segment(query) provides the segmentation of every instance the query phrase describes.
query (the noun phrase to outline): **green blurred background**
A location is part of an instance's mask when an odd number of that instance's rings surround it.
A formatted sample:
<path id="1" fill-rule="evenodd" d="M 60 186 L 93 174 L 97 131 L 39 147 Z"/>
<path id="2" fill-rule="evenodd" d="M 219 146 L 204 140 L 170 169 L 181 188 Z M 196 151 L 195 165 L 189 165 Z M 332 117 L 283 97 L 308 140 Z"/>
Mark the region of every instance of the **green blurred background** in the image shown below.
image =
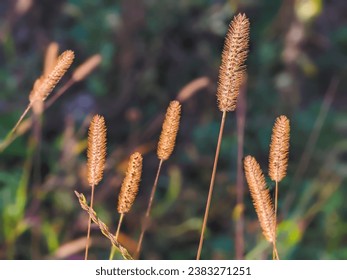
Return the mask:
<path id="1" fill-rule="evenodd" d="M 229 22 L 236 13 L 245 11 L 251 22 L 250 53 L 247 61 L 248 79 L 240 96 L 237 113 L 228 113 L 202 259 L 270 259 L 272 250 L 262 235 L 243 176 L 237 175 L 238 157 L 250 154 L 256 157 L 267 176 L 267 160 L 272 126 L 276 117 L 284 113 L 291 120 L 291 133 L 288 175 L 280 184 L 278 248 L 281 259 L 347 259 L 347 204 L 343 202 L 346 196 L 347 150 L 346 76 L 347 54 L 347 2 L 343 0 L 228 0 L 102 0 L 98 1 L 80 0 L 2 0 L 0 7 L 0 141 L 4 139 L 28 104 L 28 95 L 36 78 L 41 75 L 45 50 L 50 42 L 58 42 L 61 51 L 73 49 L 77 59 L 57 88 L 65 84 L 74 69 L 92 55 L 100 54 L 103 58 L 100 66 L 82 82 L 76 83 L 44 113 L 39 135 L 33 126 L 2 151 L 0 157 L 0 259 L 83 259 L 87 216 L 80 206 L 72 190 L 77 190 L 89 197 L 90 191 L 86 182 L 85 154 L 87 130 L 91 116 L 96 113 L 104 115 L 108 129 L 108 155 L 104 180 L 96 189 L 95 210 L 105 223 L 115 231 L 119 216 L 116 211 L 117 196 L 129 156 L 136 149 L 144 154 L 143 176 L 139 195 L 131 212 L 125 217 L 120 240 L 132 253 L 136 245 L 141 223 L 158 163 L 155 151 L 163 116 L 170 101 L 180 96 L 182 103 L 181 125 L 174 154 L 164 165 L 154 204 L 151 226 L 144 240 L 142 259 L 195 259 L 211 173 L 221 114 L 217 109 L 215 94 L 222 47 Z M 95 226 L 92 231 L 93 244 L 89 252 L 92 259 L 108 259 L 110 245 Z M 194 80 L 198 90 L 187 89 L 180 93 L 181 89 Z M 238 152 L 238 140 L 243 148 L 243 155 Z M 268 186 L 273 189 L 273 183 L 268 180 Z"/>

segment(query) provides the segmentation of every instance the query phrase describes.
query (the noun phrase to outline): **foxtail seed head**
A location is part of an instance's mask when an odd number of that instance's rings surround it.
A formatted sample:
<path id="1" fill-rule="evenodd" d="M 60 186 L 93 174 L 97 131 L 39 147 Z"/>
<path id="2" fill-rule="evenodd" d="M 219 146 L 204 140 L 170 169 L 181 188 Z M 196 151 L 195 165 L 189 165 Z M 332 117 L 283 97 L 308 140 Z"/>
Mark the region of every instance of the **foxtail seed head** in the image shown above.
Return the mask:
<path id="1" fill-rule="evenodd" d="M 56 64 L 52 71 L 46 76 L 43 76 L 36 80 L 33 89 L 29 95 L 29 99 L 30 103 L 32 103 L 37 100 L 44 101 L 52 91 L 71 65 L 74 59 L 74 52 L 70 50 L 67 50 L 58 57 Z"/>
<path id="2" fill-rule="evenodd" d="M 236 107 L 238 93 L 243 82 L 246 69 L 245 62 L 247 57 L 249 44 L 249 21 L 245 14 L 238 14 L 229 25 L 229 29 L 225 39 L 225 42 L 222 54 L 221 65 L 219 71 L 219 79 L 217 91 L 217 100 L 220 111 L 225 112 L 234 111 Z"/>
<path id="3" fill-rule="evenodd" d="M 159 160 L 167 160 L 171 155 L 173 151 L 179 127 L 181 110 L 181 106 L 179 102 L 175 100 L 175 101 L 170 102 L 169 106 L 166 113 L 165 119 L 162 126 L 162 130 L 158 144 L 157 153 Z"/>
<path id="4" fill-rule="evenodd" d="M 290 124 L 289 120 L 286 116 L 282 115 L 276 119 L 273 129 L 271 139 L 269 157 L 269 174 L 270 178 L 274 181 L 280 182 L 286 175 L 287 168 L 288 164 L 289 144 L 290 132 Z"/>
<path id="5" fill-rule="evenodd" d="M 244 160 L 244 166 L 246 178 L 250 191 L 253 202 L 263 233 L 265 237 L 269 242 L 273 242 L 275 239 L 275 227 L 274 210 L 269 191 L 266 186 L 265 179 L 260 167 L 255 158 L 251 156 L 247 156 Z"/>
<path id="6" fill-rule="evenodd" d="M 143 159 L 141 153 L 135 152 L 137 153 L 132 154 L 129 161 L 125 177 L 122 184 L 118 199 L 118 211 L 120 214 L 124 214 L 130 211 L 138 192 L 140 180 L 141 180 L 142 168 L 142 163 Z"/>
<path id="7" fill-rule="evenodd" d="M 87 165 L 87 176 L 88 182 L 90 186 L 96 186 L 102 179 L 105 165 L 106 149 L 106 127 L 104 117 L 99 115 L 95 115 L 92 120 L 89 129 L 88 137 L 88 141 L 87 158 L 88 158 Z"/>

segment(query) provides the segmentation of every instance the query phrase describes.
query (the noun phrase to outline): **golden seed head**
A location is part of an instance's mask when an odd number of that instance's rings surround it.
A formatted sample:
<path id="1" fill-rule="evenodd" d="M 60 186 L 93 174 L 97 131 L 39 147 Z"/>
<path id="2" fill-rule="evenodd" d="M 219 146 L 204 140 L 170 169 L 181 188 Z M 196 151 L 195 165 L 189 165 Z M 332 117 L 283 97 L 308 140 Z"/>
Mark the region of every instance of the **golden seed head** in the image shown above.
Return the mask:
<path id="1" fill-rule="evenodd" d="M 72 79 L 76 82 L 80 81 L 82 80 L 92 72 L 101 62 L 102 58 L 100 54 L 96 54 L 87 59 L 85 62 L 75 69 L 75 70 L 72 75 Z"/>
<path id="2" fill-rule="evenodd" d="M 96 186 L 102 179 L 105 165 L 106 149 L 106 127 L 104 117 L 99 115 L 95 115 L 92 120 L 90 124 L 88 136 L 88 140 L 87 159 L 88 157 L 87 166 L 87 176 L 88 182 L 90 186 Z"/>
<path id="3" fill-rule="evenodd" d="M 249 34 L 250 26 L 249 21 L 245 14 L 237 14 L 229 25 L 229 29 L 225 39 L 225 42 L 222 54 L 221 65 L 219 71 L 219 79 L 217 91 L 218 108 L 223 112 L 234 111 L 236 107 L 238 93 L 243 82 L 246 69 L 245 62 L 247 57 L 249 44 Z"/>
<path id="4" fill-rule="evenodd" d="M 44 101 L 52 91 L 62 77 L 70 67 L 74 59 L 74 52 L 70 50 L 67 50 L 59 56 L 56 63 L 54 68 L 48 75 L 40 78 L 40 83 L 38 84 L 35 82 L 33 89 L 29 96 L 29 101 L 32 103 L 38 99 Z"/>
<path id="5" fill-rule="evenodd" d="M 269 174 L 270 178 L 274 181 L 280 182 L 286 175 L 287 168 L 288 164 L 289 146 L 290 130 L 290 124 L 289 120 L 286 116 L 282 115 L 276 119 L 273 129 L 271 139 L 269 157 Z"/>
<path id="6" fill-rule="evenodd" d="M 137 152 L 132 154 L 129 161 L 127 169 L 125 178 L 124 178 L 118 198 L 118 211 L 120 214 L 124 214 L 130 211 L 138 192 L 140 180 L 141 180 L 142 168 L 142 163 L 143 159 L 141 154 Z"/>
<path id="7" fill-rule="evenodd" d="M 167 160 L 171 155 L 173 151 L 179 127 L 181 110 L 181 106 L 179 102 L 175 100 L 175 101 L 170 102 L 169 106 L 166 113 L 165 119 L 162 126 L 162 130 L 158 144 L 157 153 L 159 160 Z"/>
<path id="8" fill-rule="evenodd" d="M 246 178 L 250 191 L 253 202 L 263 233 L 265 237 L 269 242 L 273 242 L 275 234 L 275 225 L 274 210 L 269 191 L 266 186 L 265 178 L 258 163 L 255 158 L 251 156 L 247 156 L 244 160 L 244 166 Z"/>

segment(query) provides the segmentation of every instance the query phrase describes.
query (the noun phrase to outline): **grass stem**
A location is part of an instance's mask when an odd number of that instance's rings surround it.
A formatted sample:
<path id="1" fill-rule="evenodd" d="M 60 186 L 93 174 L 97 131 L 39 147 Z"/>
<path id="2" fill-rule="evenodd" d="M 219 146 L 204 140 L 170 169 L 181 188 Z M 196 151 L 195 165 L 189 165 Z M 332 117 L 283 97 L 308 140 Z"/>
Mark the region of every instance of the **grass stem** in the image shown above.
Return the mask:
<path id="1" fill-rule="evenodd" d="M 199 246 L 198 248 L 196 260 L 199 260 L 201 255 L 202 248 L 204 239 L 204 234 L 207 222 L 210 207 L 212 196 L 213 191 L 216 172 L 219 155 L 221 144 L 222 137 L 225 123 L 226 115 L 226 111 L 223 111 L 218 139 L 215 156 L 212 174 L 210 184 L 207 202 L 206 205 L 204 217 L 202 227 L 200 238 Z"/>
<path id="2" fill-rule="evenodd" d="M 9 137 L 13 136 L 12 135 L 16 130 L 23 119 L 31 108 L 32 107 L 32 103 L 29 103 L 27 107 L 19 119 L 14 127 L 10 132 L 8 136 Z"/>
<path id="3" fill-rule="evenodd" d="M 278 255 L 276 243 L 277 235 L 277 217 L 278 199 L 278 182 L 276 179 L 275 194 L 275 199 L 274 206 L 275 204 L 274 215 L 274 222 L 275 220 L 274 229 L 274 233 L 273 250 L 273 258 L 279 260 L 279 256 Z"/>
<path id="4" fill-rule="evenodd" d="M 52 106 L 55 101 L 60 97 L 74 84 L 74 80 L 72 79 L 68 80 L 53 96 L 47 100 L 45 105 L 45 109 L 47 109 Z"/>
<path id="5" fill-rule="evenodd" d="M 124 213 L 123 212 L 120 216 L 116 232 L 115 237 L 115 238 L 118 242 L 118 238 L 122 222 L 124 217 Z M 109 255 L 109 260 L 113 260 L 116 250 L 116 247 L 113 245 L 111 249 L 110 256 Z"/>
<path id="6" fill-rule="evenodd" d="M 87 236 L 86 246 L 85 253 L 85 260 L 89 259 L 88 258 L 88 254 L 90 238 L 91 221 L 91 216 L 89 215 L 88 225 Z M 91 199 L 90 208 L 93 209 L 94 193 L 95 186 L 93 184 L 92 186 L 91 195 Z"/>
<path id="7" fill-rule="evenodd" d="M 149 219 L 150 215 L 150 213 L 154 198 L 157 186 L 160 173 L 163 161 L 164 160 L 160 160 L 156 176 L 154 183 L 152 188 L 150 197 L 146 212 L 145 216 L 145 220 L 143 222 L 141 226 L 141 233 L 139 239 L 139 240 L 135 254 L 135 255 L 134 259 L 138 259 L 140 255 L 142 245 L 145 232 L 148 226 Z"/>

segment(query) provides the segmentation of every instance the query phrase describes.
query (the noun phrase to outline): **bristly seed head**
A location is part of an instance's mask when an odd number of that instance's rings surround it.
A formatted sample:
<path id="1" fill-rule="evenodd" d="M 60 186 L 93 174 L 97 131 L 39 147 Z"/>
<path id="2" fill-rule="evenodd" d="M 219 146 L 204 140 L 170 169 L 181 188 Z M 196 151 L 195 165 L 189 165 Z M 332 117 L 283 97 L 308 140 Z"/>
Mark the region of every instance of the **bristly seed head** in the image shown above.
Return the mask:
<path id="1" fill-rule="evenodd" d="M 31 92 L 29 96 L 29 101 L 32 103 L 37 100 L 44 101 L 52 91 L 71 65 L 74 59 L 74 52 L 70 50 L 67 50 L 58 57 L 57 62 L 53 69 L 47 76 L 43 76 L 37 79 Z"/>
<path id="2" fill-rule="evenodd" d="M 172 153 L 175 145 L 176 138 L 178 131 L 180 122 L 181 106 L 179 102 L 175 100 L 175 101 L 170 102 L 169 106 L 166 113 L 165 119 L 162 126 L 162 130 L 158 144 L 157 153 L 159 160 L 167 160 Z"/>
<path id="3" fill-rule="evenodd" d="M 274 181 L 280 182 L 286 175 L 288 163 L 289 148 L 290 130 L 290 124 L 289 120 L 286 116 L 282 115 L 276 119 L 273 129 L 271 139 L 269 157 L 269 174 L 270 178 Z"/>
<path id="4" fill-rule="evenodd" d="M 135 152 L 137 153 L 132 154 L 129 161 L 126 173 L 118 198 L 118 211 L 120 214 L 124 214 L 130 211 L 138 192 L 140 180 L 141 180 L 142 168 L 142 163 L 143 159 L 141 153 Z"/>
<path id="5" fill-rule="evenodd" d="M 255 158 L 251 156 L 247 156 L 244 160 L 244 166 L 246 179 L 248 184 L 253 202 L 263 233 L 265 237 L 269 242 L 273 242 L 275 239 L 275 225 L 274 210 L 269 191 L 266 186 L 265 178 L 258 163 Z"/>
<path id="6" fill-rule="evenodd" d="M 88 146 L 87 155 L 88 159 L 87 164 L 87 176 L 88 182 L 90 186 L 96 186 L 102 179 L 105 165 L 106 149 L 106 127 L 104 117 L 99 115 L 95 115 L 92 120 L 89 128 L 88 139 Z"/>
<path id="7" fill-rule="evenodd" d="M 245 62 L 247 57 L 249 45 L 249 34 L 250 26 L 249 21 L 245 14 L 238 14 L 229 25 L 229 29 L 225 39 L 225 42 L 222 54 L 221 65 L 219 71 L 219 79 L 217 91 L 217 100 L 220 111 L 225 112 L 234 111 L 236 107 L 238 93 L 243 82 L 246 69 Z"/>

